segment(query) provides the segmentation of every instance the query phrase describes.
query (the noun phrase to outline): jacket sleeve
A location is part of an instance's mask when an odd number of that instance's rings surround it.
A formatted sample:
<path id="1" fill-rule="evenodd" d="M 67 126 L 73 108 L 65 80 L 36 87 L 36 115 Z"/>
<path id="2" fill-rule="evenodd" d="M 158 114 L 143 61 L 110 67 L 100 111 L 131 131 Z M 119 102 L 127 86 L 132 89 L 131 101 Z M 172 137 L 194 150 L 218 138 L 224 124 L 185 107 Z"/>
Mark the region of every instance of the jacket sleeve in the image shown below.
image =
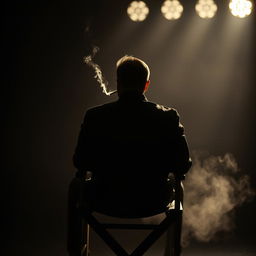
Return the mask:
<path id="1" fill-rule="evenodd" d="M 73 164 L 77 170 L 76 177 L 80 177 L 84 175 L 86 171 L 90 170 L 91 164 L 92 166 L 91 159 L 90 154 L 91 154 L 90 150 L 92 141 L 91 134 L 92 127 L 91 126 L 92 119 L 90 111 L 85 112 L 85 116 L 80 128 L 80 130 L 78 138 L 77 143 L 73 157 Z"/>
<path id="2" fill-rule="evenodd" d="M 173 170 L 171 170 L 175 173 L 183 175 L 184 174 L 188 172 L 192 165 L 192 159 L 191 161 L 188 145 L 187 143 L 183 125 L 180 122 L 179 115 L 175 109 L 173 112 L 173 123 L 174 121 L 173 133 L 174 137 L 173 138 L 173 156 L 172 161 L 173 159 L 173 166 L 172 164 Z"/>

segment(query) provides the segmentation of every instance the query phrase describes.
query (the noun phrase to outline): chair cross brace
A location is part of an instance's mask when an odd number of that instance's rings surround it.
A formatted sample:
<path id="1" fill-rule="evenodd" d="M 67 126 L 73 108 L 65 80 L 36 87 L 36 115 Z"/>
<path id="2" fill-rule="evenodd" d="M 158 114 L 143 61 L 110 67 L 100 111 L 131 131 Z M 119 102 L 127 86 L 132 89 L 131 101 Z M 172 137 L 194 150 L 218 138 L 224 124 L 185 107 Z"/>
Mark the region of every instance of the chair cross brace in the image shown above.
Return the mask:
<path id="1" fill-rule="evenodd" d="M 113 224 L 99 223 L 97 219 L 93 216 L 91 212 L 86 209 L 83 213 L 85 218 L 87 222 L 94 230 L 112 250 L 117 256 L 140 256 L 144 254 L 154 243 L 154 242 L 160 238 L 162 234 L 166 231 L 169 226 L 179 218 L 182 213 L 182 211 L 171 210 L 166 212 L 166 217 L 162 220 L 160 224 L 155 225 L 149 224 Z M 106 229 L 154 229 L 139 245 L 131 254 L 128 254 L 116 240 L 112 236 Z"/>

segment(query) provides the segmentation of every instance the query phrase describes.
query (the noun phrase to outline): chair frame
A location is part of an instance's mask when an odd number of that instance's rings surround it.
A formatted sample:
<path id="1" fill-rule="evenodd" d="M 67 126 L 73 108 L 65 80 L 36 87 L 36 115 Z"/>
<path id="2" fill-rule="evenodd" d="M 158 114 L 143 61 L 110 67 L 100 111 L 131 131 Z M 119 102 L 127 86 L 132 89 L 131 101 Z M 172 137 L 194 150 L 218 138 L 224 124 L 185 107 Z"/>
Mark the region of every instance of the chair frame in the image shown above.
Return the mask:
<path id="1" fill-rule="evenodd" d="M 180 176 L 174 175 L 175 179 L 174 188 L 175 192 L 174 205 L 173 204 L 164 212 L 166 216 L 164 218 L 159 224 L 130 224 L 102 223 L 97 220 L 93 215 L 93 211 L 85 207 L 81 209 L 84 226 L 83 230 L 84 234 L 83 239 L 84 243 L 81 250 L 81 256 L 89 256 L 90 252 L 90 226 L 109 247 L 115 254 L 117 256 L 141 256 L 163 235 L 166 231 L 166 244 L 165 249 L 164 256 L 180 256 L 182 247 L 181 244 L 182 222 L 183 210 L 183 203 L 182 196 L 183 190 L 181 181 L 184 180 L 185 176 Z M 128 254 L 124 248 L 118 243 L 108 231 L 108 229 L 137 230 L 152 230 L 149 234 L 135 249 L 131 254 Z M 170 230 L 170 225 L 174 225 L 174 236 L 173 238 Z M 173 248 L 170 242 L 172 238 L 173 240 Z"/>

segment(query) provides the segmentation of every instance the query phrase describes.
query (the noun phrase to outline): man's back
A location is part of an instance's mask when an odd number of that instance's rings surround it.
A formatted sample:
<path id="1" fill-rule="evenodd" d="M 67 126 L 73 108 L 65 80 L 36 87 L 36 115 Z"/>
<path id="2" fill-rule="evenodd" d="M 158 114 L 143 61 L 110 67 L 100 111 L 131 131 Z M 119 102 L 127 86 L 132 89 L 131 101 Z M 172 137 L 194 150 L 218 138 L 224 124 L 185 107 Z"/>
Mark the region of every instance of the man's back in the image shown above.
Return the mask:
<path id="1" fill-rule="evenodd" d="M 93 172 L 94 187 L 91 192 L 95 195 L 95 200 L 100 204 L 107 202 L 114 205 L 118 204 L 123 209 L 133 204 L 141 205 L 143 209 L 148 210 L 152 206 L 156 208 L 168 204 L 171 195 L 170 188 L 167 183 L 167 179 L 168 173 L 173 172 L 185 173 L 190 168 L 188 148 L 183 133 L 183 128 L 180 124 L 177 112 L 173 109 L 164 107 L 147 101 L 143 95 L 129 94 L 121 96 L 118 101 L 93 108 L 87 111 L 81 130 L 76 151 L 74 157 L 74 163 L 78 170 L 89 171 Z"/>

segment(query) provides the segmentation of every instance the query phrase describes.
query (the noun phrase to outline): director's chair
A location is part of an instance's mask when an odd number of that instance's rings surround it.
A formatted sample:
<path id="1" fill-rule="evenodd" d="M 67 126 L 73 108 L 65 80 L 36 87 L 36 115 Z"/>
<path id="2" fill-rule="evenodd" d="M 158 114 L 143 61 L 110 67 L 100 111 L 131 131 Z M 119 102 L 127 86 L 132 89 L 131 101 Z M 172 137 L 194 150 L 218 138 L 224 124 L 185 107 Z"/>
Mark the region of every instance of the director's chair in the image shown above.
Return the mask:
<path id="1" fill-rule="evenodd" d="M 183 203 L 183 190 L 181 181 L 185 179 L 185 176 L 180 176 L 174 175 L 174 189 L 175 193 L 174 199 L 166 208 L 162 213 L 166 215 L 159 224 L 151 224 L 111 223 L 100 222 L 93 214 L 93 211 L 85 205 L 81 203 L 81 213 L 84 221 L 83 234 L 83 245 L 81 251 L 81 256 L 88 256 L 91 254 L 90 249 L 90 226 L 117 256 L 141 256 L 163 235 L 166 231 L 166 242 L 164 256 L 180 256 L 181 252 L 181 239 L 182 225 Z M 134 230 L 152 230 L 146 237 L 135 249 L 130 255 L 125 250 L 108 231 L 109 229 Z M 173 224 L 173 234 L 170 228 Z M 83 182 L 89 182 L 86 178 Z M 116 217 L 115 215 L 110 217 Z"/>

